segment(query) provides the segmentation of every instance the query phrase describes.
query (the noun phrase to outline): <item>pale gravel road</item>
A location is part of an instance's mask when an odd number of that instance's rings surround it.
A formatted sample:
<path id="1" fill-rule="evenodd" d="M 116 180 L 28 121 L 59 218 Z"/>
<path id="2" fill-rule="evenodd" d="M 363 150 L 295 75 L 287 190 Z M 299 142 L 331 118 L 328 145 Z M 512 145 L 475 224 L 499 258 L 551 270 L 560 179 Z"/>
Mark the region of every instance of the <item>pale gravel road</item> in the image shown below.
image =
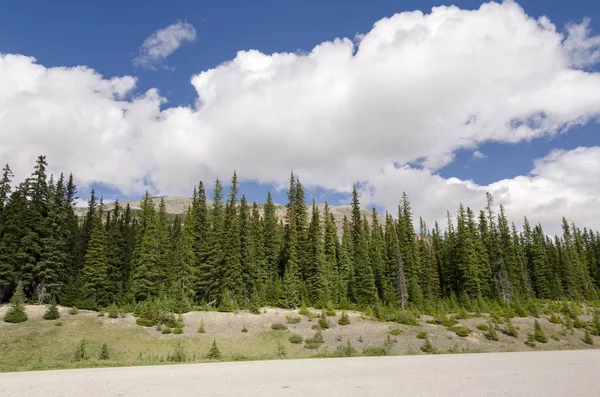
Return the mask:
<path id="1" fill-rule="evenodd" d="M 9 373 L 0 374 L 0 396 L 9 397 L 127 396 L 161 397 L 212 396 L 457 396 L 463 397 L 470 396 L 600 396 L 600 377 L 597 372 L 600 364 L 600 350 L 571 351 L 473 354 L 457 355 L 413 356 L 244 362 L 53 371 Z"/>

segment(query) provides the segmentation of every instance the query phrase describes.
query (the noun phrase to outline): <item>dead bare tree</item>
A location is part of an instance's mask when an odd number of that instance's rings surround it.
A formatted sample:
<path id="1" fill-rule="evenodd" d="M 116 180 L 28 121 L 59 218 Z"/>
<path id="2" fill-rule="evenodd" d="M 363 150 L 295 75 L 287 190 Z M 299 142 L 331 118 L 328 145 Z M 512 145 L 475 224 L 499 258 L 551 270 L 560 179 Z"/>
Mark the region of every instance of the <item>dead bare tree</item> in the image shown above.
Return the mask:
<path id="1" fill-rule="evenodd" d="M 46 293 L 46 289 L 45 284 L 43 281 L 36 285 L 36 289 L 38 300 L 38 304 L 42 304 L 45 303 Z"/>

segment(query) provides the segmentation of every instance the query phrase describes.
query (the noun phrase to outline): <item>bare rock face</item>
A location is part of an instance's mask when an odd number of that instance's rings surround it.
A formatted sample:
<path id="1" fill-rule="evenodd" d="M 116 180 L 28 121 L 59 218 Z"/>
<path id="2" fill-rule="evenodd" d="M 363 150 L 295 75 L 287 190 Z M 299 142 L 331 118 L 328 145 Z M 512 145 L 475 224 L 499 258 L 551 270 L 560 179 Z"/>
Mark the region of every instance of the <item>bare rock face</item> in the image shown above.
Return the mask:
<path id="1" fill-rule="evenodd" d="M 192 197 L 174 196 L 160 196 L 151 198 L 157 209 L 161 199 L 164 199 L 167 213 L 175 215 L 184 214 L 187 209 L 192 203 Z M 338 233 L 341 237 L 344 217 L 351 217 L 351 205 L 343 205 L 337 206 L 329 205 L 330 211 L 334 216 Z M 135 211 L 140 210 L 141 199 L 134 200 L 121 202 L 123 207 L 129 204 L 131 209 Z M 286 206 L 281 204 L 275 204 L 277 218 L 285 221 Z M 371 212 L 366 210 L 362 210 L 362 215 L 367 217 L 367 221 L 371 222 L 372 218 Z M 86 209 L 79 206 L 76 210 L 76 214 L 80 216 L 84 216 Z M 317 205 L 321 215 L 321 221 L 323 221 L 324 205 L 326 204 L 322 203 Z M 259 212 L 262 216 L 264 212 L 264 204 L 258 204 Z M 380 223 L 384 223 L 385 219 L 380 213 L 379 217 Z M 111 204 L 106 204 L 106 210 L 110 210 Z M 208 207 L 212 206 L 212 202 L 208 201 Z M 310 204 L 309 206 L 309 219 L 310 217 Z"/>

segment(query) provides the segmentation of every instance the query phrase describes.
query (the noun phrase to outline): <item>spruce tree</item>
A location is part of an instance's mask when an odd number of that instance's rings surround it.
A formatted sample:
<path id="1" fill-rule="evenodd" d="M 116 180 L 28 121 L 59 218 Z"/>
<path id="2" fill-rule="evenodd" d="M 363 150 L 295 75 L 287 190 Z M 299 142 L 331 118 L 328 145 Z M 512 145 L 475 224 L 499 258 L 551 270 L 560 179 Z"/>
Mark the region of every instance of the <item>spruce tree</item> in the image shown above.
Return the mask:
<path id="1" fill-rule="evenodd" d="M 242 277 L 241 259 L 240 224 L 240 218 L 237 212 L 237 206 L 238 184 L 237 175 L 234 171 L 230 188 L 230 196 L 225 208 L 224 229 L 225 238 L 224 243 L 224 261 L 221 270 L 221 283 L 220 287 L 223 289 L 228 289 L 232 294 L 234 301 L 239 302 L 245 298 L 244 290 L 246 289 Z"/>
<path id="2" fill-rule="evenodd" d="M 330 289 L 328 281 L 327 266 L 324 248 L 323 236 L 321 226 L 319 211 L 313 198 L 312 209 L 312 215 L 308 233 L 308 238 L 309 258 L 305 272 L 307 279 L 307 283 L 310 300 L 314 305 L 322 306 L 328 303 L 330 299 Z"/>
<path id="3" fill-rule="evenodd" d="M 327 282 L 330 287 L 330 294 L 333 301 L 337 303 L 340 297 L 338 274 L 338 258 L 339 244 L 334 216 L 330 211 L 329 205 L 325 202 L 324 209 L 324 247 L 325 263 Z"/>
<path id="4" fill-rule="evenodd" d="M 337 272 L 338 272 L 337 281 L 338 301 L 341 303 L 348 303 L 350 298 L 350 284 L 354 270 L 352 260 L 353 256 L 352 233 L 348 218 L 344 215 L 342 230 L 342 242 L 340 248 L 338 267 Z"/>
<path id="5" fill-rule="evenodd" d="M 213 205 L 210 214 L 210 224 L 207 230 L 206 241 L 202 255 L 202 261 L 197 270 L 196 278 L 197 282 L 196 287 L 196 295 L 198 300 L 205 299 L 209 302 L 218 298 L 220 291 L 220 287 L 219 283 L 220 277 L 220 269 L 222 268 L 224 260 L 224 228 L 223 219 L 224 215 L 223 204 L 223 190 L 221 182 L 217 179 L 214 186 L 213 193 Z"/>
<path id="6" fill-rule="evenodd" d="M 88 244 L 81 276 L 82 280 L 82 300 L 77 306 L 81 308 L 92 308 L 107 306 L 112 302 L 113 298 L 110 293 L 111 288 L 108 273 L 108 262 L 106 252 L 106 233 L 104 225 L 102 221 L 102 211 L 100 209 L 98 214 L 94 218 L 90 238 Z"/>
<path id="7" fill-rule="evenodd" d="M 379 299 L 383 299 L 387 294 L 387 287 L 384 257 L 385 253 L 385 243 L 383 230 L 379 222 L 379 215 L 374 207 L 371 212 L 371 231 L 370 229 L 371 240 L 369 246 L 369 257 L 371 266 L 373 270 L 375 282 Z"/>
<path id="8" fill-rule="evenodd" d="M 4 317 L 4 321 L 10 323 L 19 323 L 27 321 L 28 317 L 25 311 L 24 301 L 25 299 L 22 282 L 20 281 L 17 285 L 14 293 L 11 299 L 9 308 Z"/>
<path id="9" fill-rule="evenodd" d="M 11 189 L 10 185 L 13 175 L 8 164 L 3 169 L 2 179 L 0 181 L 0 302 L 11 288 L 13 282 L 15 270 L 14 252 L 17 248 L 18 240 L 18 225 L 15 225 L 16 218 L 20 218 L 19 211 L 11 204 L 10 199 L 16 195 L 10 195 Z"/>
<path id="10" fill-rule="evenodd" d="M 160 295 L 164 274 L 161 261 L 160 238 L 161 219 L 157 217 L 156 211 L 153 203 L 147 191 L 145 197 L 141 204 L 140 225 L 138 236 L 139 243 L 136 247 L 135 258 L 135 263 L 132 275 L 132 291 L 134 298 L 138 301 L 147 300 Z"/>
<path id="11" fill-rule="evenodd" d="M 251 216 L 249 207 L 245 195 L 240 198 L 239 213 L 240 237 L 240 265 L 241 277 L 243 286 L 241 298 L 244 302 L 248 302 L 256 289 L 255 281 L 258 279 L 258 270 L 253 251 L 254 247 L 252 240 Z"/>
<path id="12" fill-rule="evenodd" d="M 36 292 L 40 303 L 48 302 L 59 297 L 64 289 L 64 284 L 67 268 L 69 258 L 67 248 L 68 241 L 67 220 L 67 208 L 65 205 L 65 189 L 62 174 L 52 194 L 46 221 L 49 223 L 49 230 L 47 236 L 42 240 L 43 246 L 43 250 L 40 260 L 36 265 L 35 272 Z"/>
<path id="13" fill-rule="evenodd" d="M 44 321 L 45 320 L 55 320 L 59 318 L 60 318 L 60 314 L 57 308 L 56 302 L 54 299 L 43 316 Z"/>
<path id="14" fill-rule="evenodd" d="M 197 227 L 196 223 L 197 219 L 193 212 L 192 208 L 188 207 L 180 237 L 176 240 L 178 244 L 174 249 L 173 272 L 175 287 L 178 290 L 187 298 L 193 298 L 195 294 L 195 281 L 196 253 L 194 250 L 194 240 Z"/>
<path id="15" fill-rule="evenodd" d="M 254 201 L 252 208 L 251 217 L 249 227 L 248 241 L 250 258 L 250 268 L 254 269 L 255 275 L 253 282 L 253 291 L 250 292 L 255 296 L 250 300 L 259 305 L 264 304 L 266 283 L 269 278 L 266 261 L 265 250 L 265 238 L 264 225 L 259 213 L 258 205 Z"/>
<path id="16" fill-rule="evenodd" d="M 270 192 L 268 192 L 267 199 L 264 209 L 264 218 L 263 222 L 264 236 L 264 246 L 265 260 L 266 276 L 268 280 L 273 280 L 275 276 L 279 276 L 279 258 L 281 246 L 281 236 L 278 229 L 278 220 L 276 214 L 276 209 Z"/>
<path id="17" fill-rule="evenodd" d="M 363 306 L 375 303 L 377 296 L 377 292 L 372 268 L 369 262 L 368 247 L 368 236 L 365 235 L 361 217 L 360 204 L 356 187 L 354 186 L 352 195 L 352 216 L 351 223 L 353 250 L 353 255 L 354 275 L 351 287 L 352 293 L 356 301 L 359 305 Z"/>

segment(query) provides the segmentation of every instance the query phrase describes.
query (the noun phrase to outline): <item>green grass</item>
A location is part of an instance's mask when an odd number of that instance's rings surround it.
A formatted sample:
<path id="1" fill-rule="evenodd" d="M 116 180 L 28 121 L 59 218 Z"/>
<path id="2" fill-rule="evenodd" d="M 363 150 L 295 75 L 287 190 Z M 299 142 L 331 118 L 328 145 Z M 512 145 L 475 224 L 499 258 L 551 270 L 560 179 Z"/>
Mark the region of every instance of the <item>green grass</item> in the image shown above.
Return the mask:
<path id="1" fill-rule="evenodd" d="M 2 327 L 0 331 L 0 372 L 79 368 L 169 364 L 167 357 L 172 355 L 180 341 L 187 358 L 185 362 L 206 362 L 205 356 L 212 345 L 213 337 L 195 333 L 193 337 L 167 335 L 153 336 L 148 328 L 137 326 L 129 328 L 111 326 L 105 318 L 80 318 L 73 316 L 61 320 L 64 326 L 58 327 L 49 321 L 32 320 L 22 323 Z M 269 331 L 254 335 L 244 336 L 242 344 L 239 337 L 215 338 L 225 361 L 277 359 L 277 344 L 284 344 L 288 358 L 306 358 L 312 356 L 311 352 L 303 348 L 302 344 L 292 344 L 289 340 L 291 332 Z M 85 360 L 75 361 L 73 357 L 78 346 L 84 337 L 86 341 L 86 350 L 90 357 Z M 99 360 L 104 342 L 110 347 L 110 360 Z"/>

